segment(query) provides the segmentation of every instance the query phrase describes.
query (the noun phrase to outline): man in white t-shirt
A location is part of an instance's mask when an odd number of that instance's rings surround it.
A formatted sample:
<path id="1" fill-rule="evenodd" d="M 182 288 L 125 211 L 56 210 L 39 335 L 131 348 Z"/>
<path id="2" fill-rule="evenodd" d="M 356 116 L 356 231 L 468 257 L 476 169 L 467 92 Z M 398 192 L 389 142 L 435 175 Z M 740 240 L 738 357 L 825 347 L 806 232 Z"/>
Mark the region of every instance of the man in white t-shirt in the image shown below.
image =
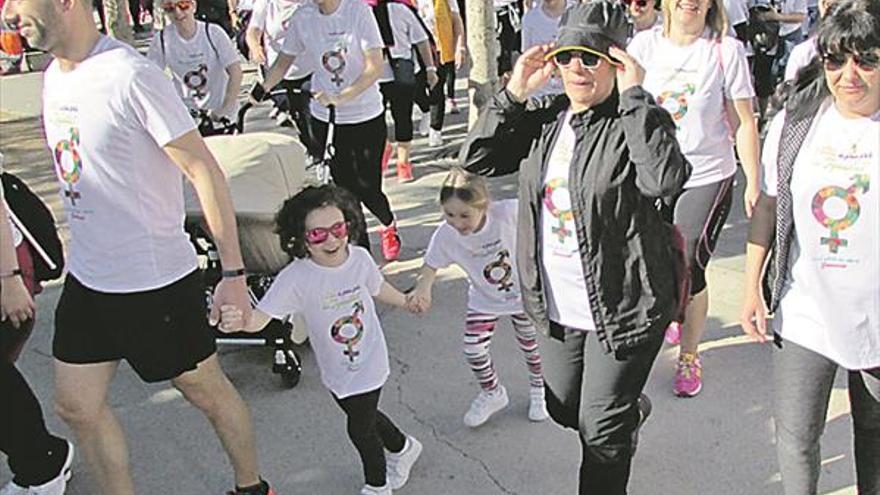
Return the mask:
<path id="1" fill-rule="evenodd" d="M 223 128 L 230 128 L 236 117 L 238 106 L 237 97 L 241 87 L 242 73 L 239 54 L 232 42 L 220 26 L 195 20 L 195 0 L 163 0 L 160 7 L 170 21 L 170 25 L 155 34 L 146 56 L 173 78 L 177 90 L 192 115 L 199 119 L 199 129 L 203 136 L 223 132 Z"/>
<path id="2" fill-rule="evenodd" d="M 764 21 L 776 21 L 780 23 L 779 37 L 780 41 L 776 56 L 775 69 L 774 73 L 779 77 L 783 74 L 790 53 L 795 46 L 803 40 L 802 24 L 806 18 L 807 12 L 806 0 L 783 0 L 779 9 L 773 9 L 761 15 Z"/>
<path id="3" fill-rule="evenodd" d="M 54 355 L 56 409 L 75 433 L 103 493 L 134 494 L 123 431 L 108 401 L 108 389 L 123 358 L 145 382 L 169 381 L 210 419 L 233 465 L 237 493 L 250 495 L 274 493 L 260 478 L 248 408 L 220 368 L 212 332 L 206 318 L 205 294 L 193 248 L 184 229 L 183 176 L 193 184 L 220 254 L 224 274 L 214 293 L 215 315 L 223 304 L 251 312 L 231 199 L 222 171 L 205 145 L 171 83 L 155 65 L 128 46 L 97 33 L 88 0 L 6 2 L 3 19 L 16 26 L 32 46 L 52 53 L 56 58 L 45 73 L 43 93 L 44 125 L 69 222 L 68 273 L 55 315 Z M 224 322 L 223 331 L 239 330 Z"/>

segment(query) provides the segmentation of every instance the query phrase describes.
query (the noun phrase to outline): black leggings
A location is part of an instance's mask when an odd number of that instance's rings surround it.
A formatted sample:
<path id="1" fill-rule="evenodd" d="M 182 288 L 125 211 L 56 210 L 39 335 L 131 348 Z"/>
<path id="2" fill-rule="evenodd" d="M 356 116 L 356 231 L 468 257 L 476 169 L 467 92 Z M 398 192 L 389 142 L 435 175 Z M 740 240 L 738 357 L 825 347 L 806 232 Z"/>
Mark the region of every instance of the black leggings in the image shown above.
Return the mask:
<path id="1" fill-rule="evenodd" d="M 380 487 L 386 485 L 386 462 L 384 450 L 394 453 L 398 453 L 402 451 L 405 445 L 406 438 L 387 416 L 377 409 L 381 388 L 373 391 L 340 399 L 333 395 L 334 399 L 347 416 L 347 433 L 359 454 L 362 462 L 366 483 L 371 486 Z"/>
<path id="2" fill-rule="evenodd" d="M 41 407 L 31 388 L 14 364 L 6 360 L 6 351 L 15 344 L 12 340 L 16 334 L 27 333 L 29 329 L 20 328 L 15 330 L 8 321 L 0 324 L 0 347 L 3 351 L 0 360 L 0 395 L 4 404 L 0 409 L 0 450 L 8 456 L 7 462 L 17 484 L 24 486 L 44 484 L 58 475 L 66 459 L 67 453 L 67 446 L 64 440 L 49 433 L 46 427 Z"/>
<path id="3" fill-rule="evenodd" d="M 417 91 L 415 97 L 415 102 L 423 112 L 429 109 L 430 113 L 430 127 L 435 130 L 441 130 L 443 126 L 445 114 L 446 98 L 454 96 L 455 70 L 454 62 L 449 62 L 438 67 L 438 82 L 427 94 L 423 91 Z M 422 84 L 424 88 L 427 86 L 425 70 L 417 74 L 417 84 Z"/>
<path id="4" fill-rule="evenodd" d="M 410 142 L 413 138 L 413 131 L 412 112 L 414 96 L 414 87 L 401 85 L 394 82 L 380 83 L 380 88 L 386 104 L 390 106 L 392 117 L 394 122 L 395 138 L 396 142 Z"/>
<path id="5" fill-rule="evenodd" d="M 358 124 L 336 124 L 333 143 L 335 150 L 335 154 L 330 166 L 332 178 L 336 184 L 348 190 L 379 219 L 382 225 L 388 226 L 393 223 L 394 217 L 387 197 L 382 190 L 381 160 L 386 140 L 386 126 L 383 114 L 373 119 Z M 313 139 L 323 147 L 326 140 L 328 124 L 315 118 L 310 119 Z M 365 228 L 361 239 L 357 240 L 358 244 L 370 248 L 367 233 Z"/>

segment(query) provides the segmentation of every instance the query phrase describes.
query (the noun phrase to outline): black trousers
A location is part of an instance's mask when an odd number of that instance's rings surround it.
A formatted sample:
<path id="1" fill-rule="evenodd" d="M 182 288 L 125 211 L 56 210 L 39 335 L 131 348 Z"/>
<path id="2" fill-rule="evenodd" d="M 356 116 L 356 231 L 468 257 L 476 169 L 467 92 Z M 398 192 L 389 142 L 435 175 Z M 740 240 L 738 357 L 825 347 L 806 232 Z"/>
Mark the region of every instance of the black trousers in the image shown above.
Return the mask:
<path id="1" fill-rule="evenodd" d="M 518 1 L 512 4 L 496 11 L 497 38 L 498 37 L 500 52 L 497 60 L 499 76 L 511 71 L 516 58 L 515 54 L 521 49 L 521 27 L 522 9 Z"/>
<path id="2" fill-rule="evenodd" d="M 340 399 L 333 395 L 336 402 L 345 413 L 347 418 L 347 432 L 361 459 L 366 483 L 372 486 L 379 487 L 386 485 L 386 462 L 384 450 L 396 453 L 400 452 L 404 449 L 406 439 L 404 435 L 385 414 L 378 410 L 378 404 L 381 388 L 370 392 Z"/>
<path id="3" fill-rule="evenodd" d="M 415 101 L 422 111 L 429 107 L 430 115 L 430 127 L 435 130 L 441 130 L 443 126 L 444 122 L 446 102 L 446 98 L 454 96 L 455 68 L 454 61 L 438 66 L 438 82 L 428 93 L 426 98 L 418 93 Z M 425 78 L 424 71 L 418 74 L 423 79 Z"/>
<path id="4" fill-rule="evenodd" d="M 633 434 L 639 422 L 638 400 L 662 343 L 662 331 L 651 342 L 625 354 L 607 354 L 596 332 L 585 332 L 551 323 L 551 337 L 543 337 L 540 343 L 548 412 L 556 423 L 579 432 L 582 448 L 582 460 L 579 476 L 579 495 L 626 495 L 633 452 Z"/>
<path id="5" fill-rule="evenodd" d="M 0 396 L 4 405 L 0 408 L 0 450 L 7 455 L 7 462 L 17 484 L 27 486 L 44 484 L 58 475 L 66 459 L 67 451 L 66 441 L 49 433 L 46 427 L 41 407 L 32 390 L 13 362 L 6 359 L 6 350 L 18 344 L 12 339 L 26 338 L 31 328 L 14 329 L 8 321 L 0 324 L 0 345 L 4 351 L 0 363 Z M 33 326 L 32 320 L 25 325 Z"/>
<path id="6" fill-rule="evenodd" d="M 394 134 L 396 142 L 410 142 L 413 138 L 413 130 L 412 113 L 414 98 L 414 86 L 402 85 L 392 81 L 379 84 L 386 106 L 390 108 L 394 124 Z"/>
<path id="7" fill-rule="evenodd" d="M 333 181 L 350 192 L 377 217 L 382 224 L 386 226 L 393 224 L 394 217 L 387 197 L 382 190 L 381 159 L 386 139 L 386 126 L 383 114 L 373 119 L 358 124 L 336 124 L 333 143 L 335 150 L 335 154 L 330 166 Z M 310 121 L 313 138 L 323 147 L 326 140 L 328 124 L 313 117 Z M 369 242 L 365 228 L 358 244 L 369 248 Z"/>

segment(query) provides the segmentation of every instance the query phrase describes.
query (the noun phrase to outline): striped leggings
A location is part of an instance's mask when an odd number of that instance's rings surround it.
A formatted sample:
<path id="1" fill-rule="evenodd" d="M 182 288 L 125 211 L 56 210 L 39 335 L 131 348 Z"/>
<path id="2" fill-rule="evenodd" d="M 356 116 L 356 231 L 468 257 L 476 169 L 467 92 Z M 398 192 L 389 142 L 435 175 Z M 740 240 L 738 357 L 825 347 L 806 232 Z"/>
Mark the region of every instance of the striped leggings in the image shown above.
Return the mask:
<path id="1" fill-rule="evenodd" d="M 467 362 L 474 373 L 482 389 L 488 392 L 496 389 L 500 384 L 489 351 L 492 338 L 499 316 L 468 310 L 464 338 L 464 354 Z M 529 375 L 529 382 L 532 387 L 543 389 L 544 384 L 540 354 L 538 350 L 536 329 L 524 313 L 511 315 L 511 319 L 519 346 L 525 356 Z"/>

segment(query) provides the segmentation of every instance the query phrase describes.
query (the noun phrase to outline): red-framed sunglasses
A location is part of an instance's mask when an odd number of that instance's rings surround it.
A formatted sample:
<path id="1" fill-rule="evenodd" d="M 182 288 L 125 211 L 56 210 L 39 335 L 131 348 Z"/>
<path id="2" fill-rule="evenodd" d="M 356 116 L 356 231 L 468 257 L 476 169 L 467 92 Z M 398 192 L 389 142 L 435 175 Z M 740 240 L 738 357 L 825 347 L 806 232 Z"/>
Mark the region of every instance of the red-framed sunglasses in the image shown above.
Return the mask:
<path id="1" fill-rule="evenodd" d="M 315 245 L 325 242 L 331 234 L 338 239 L 342 239 L 348 236 L 348 223 L 343 221 L 334 224 L 329 227 L 320 227 L 308 230 L 305 233 L 305 239 L 307 243 Z"/>
<path id="2" fill-rule="evenodd" d="M 175 9 L 185 11 L 189 9 L 193 6 L 193 2 L 189 0 L 182 0 L 172 3 L 162 3 L 161 8 L 164 12 L 169 13 L 173 12 Z"/>

